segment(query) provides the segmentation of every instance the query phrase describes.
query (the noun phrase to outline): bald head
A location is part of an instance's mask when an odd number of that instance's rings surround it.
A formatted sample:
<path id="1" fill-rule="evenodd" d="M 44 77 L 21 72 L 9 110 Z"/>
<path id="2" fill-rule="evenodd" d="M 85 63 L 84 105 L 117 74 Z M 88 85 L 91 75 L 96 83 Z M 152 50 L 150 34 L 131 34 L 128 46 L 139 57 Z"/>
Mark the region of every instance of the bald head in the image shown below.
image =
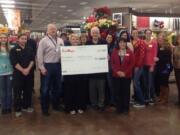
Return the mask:
<path id="1" fill-rule="evenodd" d="M 47 34 L 53 37 L 56 37 L 57 33 L 57 28 L 55 24 L 48 24 L 47 29 Z"/>

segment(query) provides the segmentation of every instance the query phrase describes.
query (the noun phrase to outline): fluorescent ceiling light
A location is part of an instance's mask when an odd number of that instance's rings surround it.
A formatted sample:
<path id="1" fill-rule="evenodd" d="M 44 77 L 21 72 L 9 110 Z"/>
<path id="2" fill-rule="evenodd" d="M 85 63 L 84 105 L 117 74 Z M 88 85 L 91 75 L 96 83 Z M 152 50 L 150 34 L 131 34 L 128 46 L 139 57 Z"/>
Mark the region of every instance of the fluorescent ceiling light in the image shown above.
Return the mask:
<path id="1" fill-rule="evenodd" d="M 68 9 L 67 12 L 72 12 L 73 10 L 72 9 Z"/>
<path id="2" fill-rule="evenodd" d="M 15 5 L 1 5 L 2 8 L 15 8 Z"/>
<path id="3" fill-rule="evenodd" d="M 82 5 L 87 5 L 89 3 L 87 2 L 80 2 L 80 5 L 84 6 Z"/>
<path id="4" fill-rule="evenodd" d="M 64 5 L 61 5 L 58 7 L 62 8 L 66 8 L 68 6 Z"/>
<path id="5" fill-rule="evenodd" d="M 15 4 L 15 1 L 11 0 L 0 0 L 0 3 L 5 4 Z"/>

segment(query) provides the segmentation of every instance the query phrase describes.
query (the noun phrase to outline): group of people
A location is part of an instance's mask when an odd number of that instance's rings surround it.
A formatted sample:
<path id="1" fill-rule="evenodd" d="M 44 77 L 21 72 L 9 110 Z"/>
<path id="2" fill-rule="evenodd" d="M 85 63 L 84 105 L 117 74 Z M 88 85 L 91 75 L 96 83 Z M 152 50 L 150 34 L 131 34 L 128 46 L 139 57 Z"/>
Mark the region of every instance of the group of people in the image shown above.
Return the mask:
<path id="1" fill-rule="evenodd" d="M 178 100 L 177 105 L 180 106 L 180 35 L 177 35 L 176 40 L 176 44 L 172 45 L 166 41 L 165 35 L 163 32 L 158 34 L 156 39 L 152 38 L 152 31 L 149 29 L 145 30 L 145 39 L 139 39 L 138 29 L 132 29 L 131 37 L 127 31 L 120 32 L 120 36 L 116 37 L 110 33 L 107 34 L 106 39 L 101 38 L 99 27 L 93 27 L 90 32 L 90 36 L 83 32 L 80 37 L 74 33 L 70 34 L 68 38 L 64 32 L 61 37 L 57 37 L 57 27 L 53 24 L 49 24 L 47 27 L 47 33 L 45 37 L 41 39 L 36 49 L 36 44 L 24 34 L 19 35 L 17 45 L 11 49 L 9 48 L 7 36 L 3 35 L 0 36 L 0 82 L 2 114 L 12 113 L 12 98 L 14 104 L 15 114 L 17 117 L 21 116 L 23 111 L 29 112 L 33 112 L 34 110 L 32 106 L 32 94 L 34 91 L 34 72 L 36 67 L 40 72 L 40 101 L 42 114 L 46 116 L 50 116 L 50 105 L 52 105 L 52 109 L 56 111 L 60 111 L 64 110 L 68 113 L 72 115 L 77 113 L 82 114 L 87 109 L 87 105 L 90 105 L 94 110 L 104 111 L 108 96 L 108 104 L 114 106 L 118 114 L 128 114 L 131 101 L 134 108 L 144 108 L 145 106 L 157 104 L 158 105 L 168 105 L 169 89 L 169 77 L 174 67 L 178 93 Z M 74 75 L 62 76 L 61 71 L 61 65 L 60 50 L 61 46 L 96 45 L 102 45 L 107 43 L 108 51 L 109 72 L 84 75 Z M 131 84 L 132 84 L 134 92 L 133 92 L 132 101 L 130 95 L 131 88 Z M 37 58 L 37 68 L 35 65 Z M 13 99 L 12 96 L 12 89 L 13 91 Z"/>

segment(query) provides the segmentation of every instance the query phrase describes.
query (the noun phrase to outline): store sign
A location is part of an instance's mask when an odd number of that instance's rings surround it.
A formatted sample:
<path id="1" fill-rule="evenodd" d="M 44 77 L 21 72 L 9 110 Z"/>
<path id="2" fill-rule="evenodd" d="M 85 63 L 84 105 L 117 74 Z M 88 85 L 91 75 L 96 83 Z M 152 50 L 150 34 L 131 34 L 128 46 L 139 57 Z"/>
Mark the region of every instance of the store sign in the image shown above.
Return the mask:
<path id="1" fill-rule="evenodd" d="M 108 72 L 108 54 L 107 45 L 88 45 L 84 46 L 62 46 L 61 49 L 61 59 L 62 71 L 62 75 L 69 75 L 86 74 L 103 73 Z"/>

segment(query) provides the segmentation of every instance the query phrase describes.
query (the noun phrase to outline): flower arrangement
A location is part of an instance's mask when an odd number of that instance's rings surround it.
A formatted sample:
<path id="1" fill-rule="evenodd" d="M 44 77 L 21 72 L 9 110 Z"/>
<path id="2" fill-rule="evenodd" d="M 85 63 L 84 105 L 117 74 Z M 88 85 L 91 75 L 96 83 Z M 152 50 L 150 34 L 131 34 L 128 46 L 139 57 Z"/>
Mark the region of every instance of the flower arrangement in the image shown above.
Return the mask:
<path id="1" fill-rule="evenodd" d="M 99 27 L 100 29 L 101 34 L 102 38 L 105 38 L 107 34 L 107 33 L 111 32 L 110 33 L 114 34 L 116 30 L 116 27 L 118 24 L 117 20 L 108 19 L 111 18 L 111 10 L 107 7 L 103 7 L 95 9 L 94 9 L 93 13 L 94 14 L 88 17 L 87 18 L 85 22 L 82 27 L 89 32 L 92 27 Z"/>
<path id="2" fill-rule="evenodd" d="M 0 34 L 4 33 L 8 33 L 9 31 L 10 30 L 6 27 L 0 27 Z"/>
<path id="3" fill-rule="evenodd" d="M 117 25 L 117 21 L 116 20 L 112 20 L 104 18 L 105 19 L 100 19 L 93 22 L 88 22 L 84 25 L 84 29 L 86 30 L 90 30 L 91 28 L 96 26 L 100 28 L 110 28 Z"/>
<path id="4" fill-rule="evenodd" d="M 108 19 L 109 16 L 111 16 L 111 10 L 107 7 L 102 7 L 100 8 L 94 9 L 93 15 L 89 16 L 86 20 L 85 25 L 84 23 L 84 28 L 85 30 L 89 30 L 93 27 L 96 26 L 100 28 L 100 29 L 103 28 L 110 28 L 117 25 L 119 23 L 115 20 Z"/>

